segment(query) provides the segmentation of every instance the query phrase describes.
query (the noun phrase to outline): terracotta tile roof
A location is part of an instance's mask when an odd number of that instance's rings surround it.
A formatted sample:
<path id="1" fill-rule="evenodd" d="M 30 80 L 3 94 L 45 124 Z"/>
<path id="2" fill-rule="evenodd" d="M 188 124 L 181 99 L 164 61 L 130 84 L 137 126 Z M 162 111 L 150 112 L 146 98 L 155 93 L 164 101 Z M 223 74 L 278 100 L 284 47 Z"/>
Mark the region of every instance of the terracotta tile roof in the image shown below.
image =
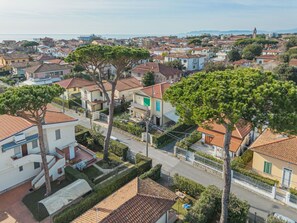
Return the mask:
<path id="1" fill-rule="evenodd" d="M 84 88 L 86 90 L 90 92 L 97 91 L 102 91 L 100 87 L 99 89 L 99 86 L 95 84 L 96 85 L 91 85 Z M 106 91 L 111 91 L 111 85 L 107 82 L 105 83 L 104 84 Z"/>
<path id="2" fill-rule="evenodd" d="M 180 58 L 182 59 L 187 58 L 185 59 L 194 58 L 198 58 L 205 57 L 205 55 L 193 54 L 170 54 L 164 57 L 173 58 Z"/>
<path id="3" fill-rule="evenodd" d="M 234 61 L 233 64 L 236 65 L 241 65 L 247 63 L 251 63 L 252 61 L 244 59 L 240 59 L 242 60 Z"/>
<path id="4" fill-rule="evenodd" d="M 145 74 L 148 72 L 160 73 L 166 77 L 168 78 L 169 77 L 173 75 L 177 75 L 182 73 L 183 72 L 177 69 L 173 68 L 172 68 L 163 64 L 153 62 L 149 62 L 149 63 L 142 64 L 137 66 L 132 69 L 132 72 L 135 73 Z"/>
<path id="5" fill-rule="evenodd" d="M 53 64 L 61 64 L 62 60 L 60 59 L 51 59 L 43 61 L 46 63 Z"/>
<path id="6" fill-rule="evenodd" d="M 33 124 L 26 120 L 19 117 L 7 115 L 0 115 L 0 127 L 1 125 L 0 134 L 0 141 L 15 134 L 31 127 L 34 126 Z"/>
<path id="7" fill-rule="evenodd" d="M 145 87 L 140 91 L 151 97 L 161 99 L 163 98 L 163 95 L 168 88 L 170 87 L 170 83 L 159 83 L 161 84 L 157 84 L 147 87 Z"/>
<path id="8" fill-rule="evenodd" d="M 272 60 L 276 60 L 277 58 L 277 56 L 273 55 L 262 55 L 255 58 L 257 59 L 261 59 Z"/>
<path id="9" fill-rule="evenodd" d="M 200 126 L 198 127 L 197 131 L 198 131 L 214 137 L 210 143 L 213 145 L 223 148 L 224 146 L 224 136 L 226 132 L 224 126 L 216 123 L 209 123 L 207 127 L 204 128 Z M 242 121 L 235 125 L 235 129 L 232 131 L 232 135 L 231 139 L 230 148 L 229 148 L 231 152 L 236 152 L 239 148 L 245 137 L 249 134 L 252 129 L 252 127 L 250 124 L 246 124 Z"/>
<path id="10" fill-rule="evenodd" d="M 25 54 L 13 53 L 9 54 L 5 54 L 1 56 L 6 60 L 21 59 L 29 59 L 29 56 Z"/>
<path id="11" fill-rule="evenodd" d="M 142 87 L 142 83 L 141 85 L 140 81 L 133 77 L 130 78 L 122 79 L 121 78 L 118 82 L 116 86 L 116 90 L 121 91 L 119 92 L 132 89 L 140 88 Z"/>
<path id="12" fill-rule="evenodd" d="M 0 141 L 17 133 L 29 128 L 33 126 L 35 126 L 36 125 L 20 117 L 8 115 L 0 115 L 0 127 L 1 125 L 0 134 Z M 45 124 L 52 124 L 59 123 L 76 121 L 78 119 L 71 118 L 73 117 L 68 116 L 61 112 L 56 109 L 56 108 L 49 104 L 47 107 L 47 110 L 45 118 Z"/>
<path id="13" fill-rule="evenodd" d="M 250 148 L 256 147 L 273 143 L 287 139 L 288 137 L 285 135 L 273 133 L 270 129 L 265 129 L 261 135 L 254 141 Z"/>
<path id="14" fill-rule="evenodd" d="M 297 67 L 297 59 L 291 59 L 289 63 L 289 66 L 293 66 Z"/>
<path id="15" fill-rule="evenodd" d="M 155 223 L 166 211 L 170 209 L 175 202 L 176 196 L 175 194 L 164 187 L 149 179 L 142 180 L 138 178 L 136 178 L 130 182 L 86 212 L 73 221 L 75 223 L 91 223 L 95 222 L 108 223 L 114 222 L 115 223 L 133 223 L 137 222 L 148 223 Z"/>
<path id="16" fill-rule="evenodd" d="M 36 58 L 36 60 L 40 61 L 44 61 L 48 60 L 55 59 L 55 57 L 44 54 L 41 55 Z"/>
<path id="17" fill-rule="evenodd" d="M 251 149 L 253 151 L 267 156 L 287 162 L 297 164 L 297 136 L 287 137 L 284 136 L 279 134 L 274 134 L 269 131 L 271 130 L 267 130 L 258 138 L 252 146 Z"/>
<path id="18" fill-rule="evenodd" d="M 26 72 L 31 73 L 43 72 L 56 71 L 71 69 L 68 67 L 63 65 L 55 64 L 46 64 L 44 63 L 42 64 L 30 67 L 26 69 Z"/>
<path id="19" fill-rule="evenodd" d="M 75 87 L 77 88 L 81 88 L 87 86 L 94 85 L 94 82 L 79 78 L 69 78 L 71 79 L 66 79 L 56 83 L 57 84 L 66 89 L 75 88 Z"/>

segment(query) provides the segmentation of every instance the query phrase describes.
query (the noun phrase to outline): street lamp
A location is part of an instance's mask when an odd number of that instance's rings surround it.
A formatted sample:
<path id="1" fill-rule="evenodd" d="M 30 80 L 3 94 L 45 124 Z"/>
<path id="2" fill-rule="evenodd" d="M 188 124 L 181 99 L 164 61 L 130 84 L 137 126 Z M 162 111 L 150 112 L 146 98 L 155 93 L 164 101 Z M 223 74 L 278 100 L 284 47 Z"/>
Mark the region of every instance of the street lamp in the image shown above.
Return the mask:
<path id="1" fill-rule="evenodd" d="M 146 152 L 145 150 L 146 154 L 146 157 L 148 157 L 148 147 L 149 135 L 148 131 L 149 127 L 149 123 L 151 119 L 150 115 L 150 111 L 148 107 L 147 109 L 146 116 L 145 115 L 144 119 L 146 123 Z"/>

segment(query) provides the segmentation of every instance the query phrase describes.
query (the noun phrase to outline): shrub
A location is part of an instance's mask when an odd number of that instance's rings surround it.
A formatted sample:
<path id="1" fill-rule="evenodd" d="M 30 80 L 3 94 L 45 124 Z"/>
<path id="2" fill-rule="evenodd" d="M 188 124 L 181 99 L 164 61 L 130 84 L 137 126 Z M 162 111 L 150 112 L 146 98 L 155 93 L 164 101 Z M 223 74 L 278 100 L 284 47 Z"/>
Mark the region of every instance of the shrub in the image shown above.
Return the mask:
<path id="1" fill-rule="evenodd" d="M 199 132 L 195 130 L 189 135 L 189 136 L 180 141 L 176 143 L 176 146 L 181 148 L 184 149 L 189 150 L 191 145 L 195 143 L 201 139 L 202 138 L 202 134 Z"/>
<path id="2" fill-rule="evenodd" d="M 141 175 L 140 174 L 140 179 L 144 179 L 149 178 L 155 181 L 159 180 L 161 177 L 161 172 L 162 164 L 157 164 L 157 165 L 153 167 L 153 168 Z"/>
<path id="3" fill-rule="evenodd" d="M 286 223 L 286 221 L 275 217 L 271 215 L 267 218 L 266 222 L 269 223 Z"/>
<path id="4" fill-rule="evenodd" d="M 290 189 L 290 193 L 297 196 L 297 189 L 291 188 Z"/>
<path id="5" fill-rule="evenodd" d="M 179 138 L 184 136 L 184 132 L 189 129 L 195 127 L 192 125 L 188 125 L 180 123 L 177 123 L 177 124 L 170 128 L 160 135 L 156 136 L 153 137 L 153 141 L 154 145 L 158 148 L 161 148 L 166 145 L 176 140 L 176 138 Z"/>
<path id="6" fill-rule="evenodd" d="M 110 144 L 110 148 L 109 146 L 111 152 L 120 157 L 122 157 L 122 160 L 126 161 L 127 160 L 127 156 L 129 147 L 126 145 L 122 143 L 112 140 L 111 140 Z"/>
<path id="7" fill-rule="evenodd" d="M 193 207 L 188 213 L 185 220 L 191 223 L 195 223 L 197 222 L 202 223 L 206 223 L 211 222 L 215 220 L 219 217 L 219 214 L 221 210 L 221 200 L 222 192 L 216 187 L 212 185 L 212 186 L 207 187 L 201 195 L 198 201 L 197 200 Z M 231 194 L 230 197 L 230 201 L 228 209 L 229 209 L 228 216 L 228 222 L 245 223 L 246 221 L 249 209 L 249 205 L 246 201 L 242 201 L 238 199 L 235 195 Z"/>
<path id="8" fill-rule="evenodd" d="M 115 106 L 114 110 L 114 114 L 120 114 L 128 111 L 129 106 L 130 108 L 131 102 L 129 101 L 127 102 L 122 103 L 119 105 Z M 105 113 L 103 114 L 109 115 L 109 109 L 107 108 L 104 109 L 99 112 L 101 113 Z"/>
<path id="9" fill-rule="evenodd" d="M 69 106 L 69 102 L 70 101 L 66 100 L 61 99 L 63 98 L 57 97 L 55 98 L 54 98 L 52 102 L 53 102 L 61 106 L 63 106 L 63 102 L 64 102 L 64 106 L 67 108 L 71 108 Z"/>
<path id="10" fill-rule="evenodd" d="M 138 153 L 135 158 L 136 160 L 136 166 L 138 171 L 138 175 L 140 175 L 148 171 L 152 168 L 152 159 L 149 158 L 143 155 Z"/>
<path id="11" fill-rule="evenodd" d="M 198 155 L 210 160 L 211 160 L 217 163 L 222 164 L 224 163 L 224 161 L 213 156 L 209 154 L 203 153 L 205 152 L 196 151 L 195 153 Z"/>
<path id="12" fill-rule="evenodd" d="M 205 189 L 206 188 L 202 185 L 182 176 L 180 176 L 177 174 L 175 174 L 173 179 L 174 185 L 175 188 L 181 191 L 187 192 L 186 193 L 189 195 L 193 197 L 198 198 L 198 197 Z"/>
<path id="13" fill-rule="evenodd" d="M 87 176 L 87 175 L 69 166 L 68 165 L 65 169 L 65 175 L 68 180 L 73 181 L 74 181 L 78 179 L 83 179 L 87 181 L 89 185 L 90 185 L 93 189 L 94 185 L 91 181 Z"/>
<path id="14" fill-rule="evenodd" d="M 253 151 L 248 149 L 248 150 L 245 151 L 241 156 L 234 158 L 234 159 L 231 164 L 233 166 L 231 167 L 238 168 L 245 168 L 247 164 L 251 161 L 252 161 L 253 157 Z"/>
<path id="15" fill-rule="evenodd" d="M 138 137 L 141 137 L 141 134 L 146 131 L 145 130 L 142 126 L 141 126 L 137 124 L 130 122 L 126 123 L 119 120 L 114 120 L 113 125 L 114 126 L 124 131 L 129 132 L 129 133 Z"/>
<path id="16" fill-rule="evenodd" d="M 68 207 L 64 210 L 55 216 L 54 217 L 54 223 L 61 223 L 70 222 L 94 206 L 108 196 L 133 179 L 137 176 L 137 172 L 135 168 L 130 168 L 118 175 L 117 175 L 109 180 L 106 181 L 101 184 L 96 185 L 94 188 L 94 192 L 87 196 L 78 203 L 72 205 Z"/>
<path id="17" fill-rule="evenodd" d="M 88 143 L 88 139 L 91 135 L 89 130 L 82 130 L 82 131 L 75 133 L 75 137 L 78 143 L 83 145 L 87 147 L 89 145 Z"/>

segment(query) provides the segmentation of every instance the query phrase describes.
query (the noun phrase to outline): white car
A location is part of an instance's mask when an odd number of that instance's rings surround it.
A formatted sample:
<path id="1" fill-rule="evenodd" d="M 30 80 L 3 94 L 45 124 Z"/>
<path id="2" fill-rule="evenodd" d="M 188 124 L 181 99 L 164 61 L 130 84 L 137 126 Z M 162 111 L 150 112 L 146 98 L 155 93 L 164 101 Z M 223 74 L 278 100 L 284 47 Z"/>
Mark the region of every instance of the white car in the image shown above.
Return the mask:
<path id="1" fill-rule="evenodd" d="M 110 136 L 110 140 L 111 138 L 112 140 L 120 142 L 121 141 L 117 138 L 113 136 Z"/>

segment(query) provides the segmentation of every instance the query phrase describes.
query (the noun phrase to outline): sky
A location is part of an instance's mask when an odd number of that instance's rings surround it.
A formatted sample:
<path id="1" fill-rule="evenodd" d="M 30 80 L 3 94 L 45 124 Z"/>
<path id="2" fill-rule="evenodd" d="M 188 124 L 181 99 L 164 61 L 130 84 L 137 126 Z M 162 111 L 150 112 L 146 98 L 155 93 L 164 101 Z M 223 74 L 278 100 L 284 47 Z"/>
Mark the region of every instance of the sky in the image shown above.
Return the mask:
<path id="1" fill-rule="evenodd" d="M 0 0 L 0 34 L 114 34 L 176 34 L 199 30 L 224 30 L 245 29 L 252 30 L 255 26 L 259 30 L 265 30 L 270 31 L 297 28 L 297 0 L 188 0 Z"/>

